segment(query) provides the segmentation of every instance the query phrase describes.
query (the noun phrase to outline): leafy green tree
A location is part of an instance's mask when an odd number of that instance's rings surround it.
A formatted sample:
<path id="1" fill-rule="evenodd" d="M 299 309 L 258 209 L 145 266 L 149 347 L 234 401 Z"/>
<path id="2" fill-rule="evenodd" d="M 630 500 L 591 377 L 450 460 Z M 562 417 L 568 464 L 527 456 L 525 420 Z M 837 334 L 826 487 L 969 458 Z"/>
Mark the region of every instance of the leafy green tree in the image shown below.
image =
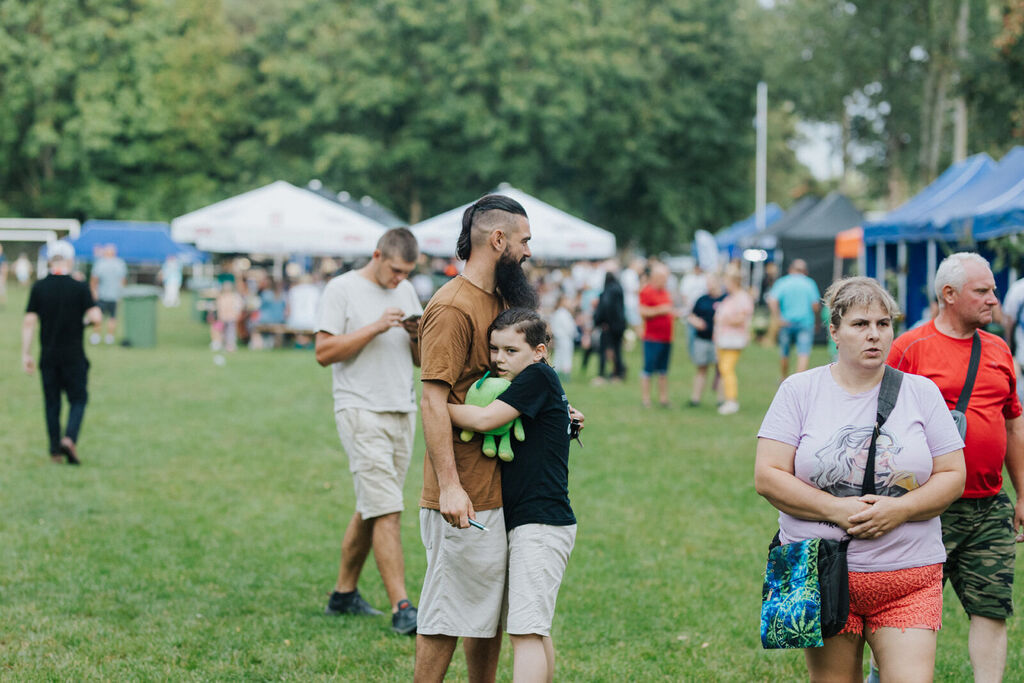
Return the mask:
<path id="1" fill-rule="evenodd" d="M 83 217 L 163 218 L 180 204 L 182 194 L 211 197 L 230 168 L 228 148 L 239 123 L 240 103 L 234 94 L 239 75 L 228 59 L 234 42 L 216 7 L 197 0 L 183 0 L 172 5 L 154 1 L 94 2 L 4 0 L 0 6 L 2 31 L 0 46 L 0 196 L 16 211 L 29 215 L 69 215 Z"/>
<path id="2" fill-rule="evenodd" d="M 984 16 L 972 22 L 977 39 L 964 70 L 964 90 L 970 104 L 969 120 L 974 123 L 971 128 L 973 148 L 977 150 L 987 150 L 998 156 L 1015 144 L 1024 144 L 1024 0 L 1004 0 L 995 4 L 998 23 L 989 21 Z"/>
<path id="3" fill-rule="evenodd" d="M 899 0 L 880 2 L 873 0 L 778 0 L 773 8 L 764 10 L 764 20 L 782 49 L 768 59 L 769 84 L 784 90 L 801 119 L 839 124 L 843 132 L 841 150 L 847 171 L 857 170 L 868 178 L 868 198 L 886 197 L 889 205 L 897 204 L 930 181 L 952 160 L 952 119 L 954 98 L 963 93 L 967 99 L 970 151 L 1001 152 L 1007 144 L 1014 99 L 1021 86 L 1019 62 L 1014 63 L 1013 49 L 998 48 L 999 42 L 1015 45 L 1012 17 L 1019 0 Z M 958 44 L 957 26 L 963 10 L 969 19 L 965 59 Z M 1008 30 L 997 39 L 998 23 L 993 21 L 993 8 L 1003 4 Z"/>

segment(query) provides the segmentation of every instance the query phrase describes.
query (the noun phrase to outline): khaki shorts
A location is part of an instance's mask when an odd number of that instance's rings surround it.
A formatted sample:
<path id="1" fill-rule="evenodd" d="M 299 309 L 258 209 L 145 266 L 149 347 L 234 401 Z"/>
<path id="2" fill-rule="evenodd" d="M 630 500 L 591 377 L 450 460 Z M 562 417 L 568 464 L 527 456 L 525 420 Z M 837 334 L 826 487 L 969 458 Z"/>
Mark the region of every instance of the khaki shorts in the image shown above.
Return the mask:
<path id="1" fill-rule="evenodd" d="M 339 436 L 348 458 L 356 496 L 356 510 L 365 520 L 401 511 L 404 507 L 403 488 L 412 452 L 417 413 L 389 412 L 376 412 L 363 409 L 347 408 L 336 412 L 335 417 Z"/>
<path id="2" fill-rule="evenodd" d="M 476 519 L 490 530 L 486 532 L 476 528 L 458 529 L 448 524 L 437 510 L 420 508 L 421 537 L 426 550 L 427 566 L 417 614 L 417 633 L 421 635 L 440 635 L 489 639 L 497 634 L 504 595 L 508 548 L 504 526 L 504 517 L 502 508 L 476 512 Z"/>
<path id="3" fill-rule="evenodd" d="M 509 553 L 508 565 L 509 571 L 505 613 L 505 631 L 511 635 L 522 635 L 533 634 L 550 637 L 557 596 L 567 564 L 575 542 L 577 525 L 559 526 L 540 524 L 526 524 L 514 528 L 508 533 Z"/>

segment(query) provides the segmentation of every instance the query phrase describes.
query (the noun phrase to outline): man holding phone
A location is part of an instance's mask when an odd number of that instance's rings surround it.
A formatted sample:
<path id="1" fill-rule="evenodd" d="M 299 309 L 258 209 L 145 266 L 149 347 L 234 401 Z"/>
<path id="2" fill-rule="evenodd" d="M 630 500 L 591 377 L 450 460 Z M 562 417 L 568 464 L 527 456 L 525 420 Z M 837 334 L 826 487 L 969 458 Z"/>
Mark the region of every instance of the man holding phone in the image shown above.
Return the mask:
<path id="1" fill-rule="evenodd" d="M 417 611 L 407 597 L 400 533 L 400 516 L 403 509 L 403 488 L 413 446 L 417 410 L 412 367 L 419 364 L 419 317 L 423 310 L 408 278 L 418 259 L 418 244 L 407 228 L 395 228 L 382 235 L 368 265 L 332 279 L 324 290 L 318 315 L 315 354 L 320 366 L 331 366 L 336 426 L 347 456 L 355 490 L 356 508 L 344 534 L 338 578 L 325 610 L 328 614 L 381 615 L 356 590 L 359 576 L 371 549 L 392 606 L 392 630 L 403 635 L 416 632 Z"/>

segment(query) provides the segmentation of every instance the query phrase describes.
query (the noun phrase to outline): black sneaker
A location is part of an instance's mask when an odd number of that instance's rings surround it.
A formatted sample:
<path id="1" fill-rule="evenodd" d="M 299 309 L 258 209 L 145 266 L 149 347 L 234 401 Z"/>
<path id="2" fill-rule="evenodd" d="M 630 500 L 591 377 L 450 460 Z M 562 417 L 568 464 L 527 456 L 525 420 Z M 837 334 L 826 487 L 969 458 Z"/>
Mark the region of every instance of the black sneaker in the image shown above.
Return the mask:
<path id="1" fill-rule="evenodd" d="M 392 630 L 396 633 L 404 635 L 416 634 L 417 624 L 417 610 L 408 599 L 398 602 L 398 611 L 392 614 Z"/>
<path id="2" fill-rule="evenodd" d="M 350 593 L 343 594 L 336 591 L 332 592 L 325 610 L 325 613 L 329 615 L 343 615 L 341 614 L 377 616 L 384 613 L 375 609 L 363 599 L 357 590 Z"/>

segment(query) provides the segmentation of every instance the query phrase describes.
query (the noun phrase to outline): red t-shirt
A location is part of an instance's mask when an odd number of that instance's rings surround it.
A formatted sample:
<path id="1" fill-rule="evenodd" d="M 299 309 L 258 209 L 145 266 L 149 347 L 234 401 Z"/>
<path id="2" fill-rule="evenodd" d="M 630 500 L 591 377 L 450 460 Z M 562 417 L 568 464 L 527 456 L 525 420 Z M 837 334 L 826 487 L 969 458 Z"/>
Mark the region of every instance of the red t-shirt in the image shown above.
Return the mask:
<path id="1" fill-rule="evenodd" d="M 667 342 L 672 342 L 674 317 L 672 313 L 665 314 L 644 318 L 644 328 L 643 337 L 644 341 Z M 639 306 L 644 307 L 654 307 L 672 303 L 672 297 L 666 289 L 656 289 L 648 285 L 641 289 L 639 293 Z"/>
<path id="2" fill-rule="evenodd" d="M 967 428 L 965 439 L 966 483 L 963 498 L 981 498 L 995 495 L 1002 489 L 1002 473 L 1007 443 L 1005 420 L 1019 417 L 1023 412 L 1017 396 L 1014 364 L 1009 348 L 1000 337 L 980 330 L 981 355 L 975 382 L 966 412 Z M 972 347 L 972 338 L 956 339 L 943 334 L 936 329 L 933 320 L 907 332 L 894 341 L 887 362 L 899 370 L 928 377 L 938 386 L 949 408 L 954 408 L 965 381 Z"/>

